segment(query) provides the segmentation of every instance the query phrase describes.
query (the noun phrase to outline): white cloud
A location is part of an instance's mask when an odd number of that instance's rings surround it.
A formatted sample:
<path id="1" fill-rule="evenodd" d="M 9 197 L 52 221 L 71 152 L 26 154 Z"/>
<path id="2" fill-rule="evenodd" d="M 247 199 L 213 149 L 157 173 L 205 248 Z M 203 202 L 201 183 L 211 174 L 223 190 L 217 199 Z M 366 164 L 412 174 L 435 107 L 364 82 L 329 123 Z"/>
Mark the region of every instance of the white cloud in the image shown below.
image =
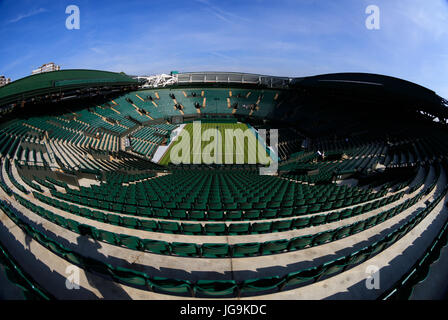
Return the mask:
<path id="1" fill-rule="evenodd" d="M 210 1 L 206 0 L 195 0 L 200 3 L 204 6 L 206 11 L 214 15 L 220 19 L 228 23 L 248 22 L 252 21 L 246 17 L 241 16 L 234 13 L 228 10 L 224 10 L 217 6 L 212 4 Z"/>
<path id="2" fill-rule="evenodd" d="M 14 23 L 18 22 L 23 19 L 45 12 L 49 11 L 48 10 L 44 8 L 38 8 L 40 9 L 36 9 L 25 14 L 21 14 L 19 15 L 15 18 L 8 21 L 7 20 L 8 25 L 10 23 Z"/>
<path id="3" fill-rule="evenodd" d="M 444 35 L 448 35 L 448 7 L 446 2 L 442 0 L 434 0 L 430 1 L 414 1 L 413 3 L 403 2 L 401 7 L 399 9 L 420 31 L 425 32 L 426 36 L 431 36 L 437 39 Z"/>
<path id="4" fill-rule="evenodd" d="M 106 52 L 102 49 L 97 47 L 91 47 L 90 50 L 98 54 L 103 54 Z"/>

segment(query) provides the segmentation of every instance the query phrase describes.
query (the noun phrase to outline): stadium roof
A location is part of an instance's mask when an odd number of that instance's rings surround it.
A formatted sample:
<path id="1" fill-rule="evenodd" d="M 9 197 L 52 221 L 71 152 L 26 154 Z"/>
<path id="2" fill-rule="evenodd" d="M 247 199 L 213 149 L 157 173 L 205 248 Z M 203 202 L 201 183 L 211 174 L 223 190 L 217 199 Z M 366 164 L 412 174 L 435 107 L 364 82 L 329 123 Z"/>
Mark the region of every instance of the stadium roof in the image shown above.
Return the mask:
<path id="1" fill-rule="evenodd" d="M 222 85 L 237 84 L 241 85 L 246 84 L 259 85 L 270 88 L 276 88 L 303 89 L 314 92 L 317 97 L 329 94 L 335 99 L 350 100 L 354 103 L 368 103 L 376 105 L 404 106 L 408 109 L 425 111 L 444 120 L 448 119 L 447 102 L 433 91 L 417 84 L 397 78 L 377 74 L 363 73 L 337 73 L 295 78 L 279 77 L 245 73 L 231 72 L 188 72 L 188 73 L 175 73 L 175 85 L 204 85 L 212 83 Z M 15 81 L 5 86 L 0 88 L 0 107 L 31 101 L 45 101 L 49 98 L 66 99 L 70 96 L 90 95 L 94 92 L 103 92 L 109 90 L 131 88 L 137 89 L 140 81 L 125 74 L 98 70 L 69 69 L 32 75 Z"/>
<path id="2" fill-rule="evenodd" d="M 112 72 L 95 70 L 73 69 L 64 70 L 42 73 L 26 77 L 12 82 L 0 88 L 0 106 L 6 105 L 37 96 L 50 94 L 72 89 L 79 89 L 88 87 L 105 86 L 113 86 L 134 85 L 138 84 L 138 81 L 124 74 Z"/>
<path id="3" fill-rule="evenodd" d="M 366 73 L 333 73 L 293 79 L 291 86 L 293 88 L 315 88 L 319 93 L 330 92 L 335 95 L 356 101 L 367 101 L 379 103 L 389 103 L 400 102 L 400 104 L 406 105 L 410 108 L 419 109 L 429 112 L 436 116 L 448 119 L 448 115 L 447 102 L 433 91 L 429 89 L 409 81 L 389 76 Z"/>
<path id="4" fill-rule="evenodd" d="M 292 79 L 287 77 L 281 77 L 249 73 L 231 72 L 209 71 L 205 72 L 193 72 L 179 73 L 177 76 L 177 84 L 192 84 L 221 83 L 231 83 L 248 84 L 261 85 L 273 88 L 278 88 L 287 87 Z"/>

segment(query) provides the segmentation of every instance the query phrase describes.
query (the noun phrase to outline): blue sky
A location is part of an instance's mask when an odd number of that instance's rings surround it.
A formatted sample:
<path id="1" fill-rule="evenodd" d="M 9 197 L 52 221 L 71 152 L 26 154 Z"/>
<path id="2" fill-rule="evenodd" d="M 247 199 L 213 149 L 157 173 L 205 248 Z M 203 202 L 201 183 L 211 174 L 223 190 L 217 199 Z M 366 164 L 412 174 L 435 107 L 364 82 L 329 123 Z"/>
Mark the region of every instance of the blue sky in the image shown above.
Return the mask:
<path id="1" fill-rule="evenodd" d="M 325 0 L 165 0 L 127 1 L 79 0 L 62 1 L 52 0 L 0 0 L 0 74 L 16 79 L 29 75 L 32 69 L 52 60 L 64 69 L 83 68 L 119 71 L 137 75 L 146 75 L 177 70 L 181 72 L 196 71 L 239 71 L 284 76 L 303 76 L 336 72 L 370 72 L 398 77 L 426 86 L 448 99 L 448 0 L 341 0 L 335 1 Z M 380 8 L 380 30 L 368 30 L 365 25 L 366 7 L 372 3 Z M 80 8 L 80 30 L 69 30 L 65 28 L 66 7 L 72 4 Z"/>

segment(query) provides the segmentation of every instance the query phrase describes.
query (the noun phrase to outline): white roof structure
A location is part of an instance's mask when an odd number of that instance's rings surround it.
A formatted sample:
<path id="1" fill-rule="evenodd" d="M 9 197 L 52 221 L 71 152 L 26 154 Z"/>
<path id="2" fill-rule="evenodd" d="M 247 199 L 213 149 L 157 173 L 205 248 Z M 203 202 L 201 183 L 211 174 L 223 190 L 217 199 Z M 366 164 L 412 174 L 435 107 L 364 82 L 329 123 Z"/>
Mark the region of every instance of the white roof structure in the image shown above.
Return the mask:
<path id="1" fill-rule="evenodd" d="M 60 66 L 55 64 L 56 63 L 51 62 L 46 64 L 45 64 L 38 68 L 32 71 L 32 75 L 47 72 L 56 71 L 60 70 Z"/>
<path id="2" fill-rule="evenodd" d="M 138 76 L 134 78 L 139 80 L 143 79 L 145 82 L 142 86 L 142 88 L 152 88 L 163 87 L 177 84 L 181 85 L 190 84 L 219 83 L 233 83 L 248 84 L 263 85 L 272 88 L 279 88 L 287 86 L 291 82 L 292 78 L 261 75 L 255 74 L 232 72 L 199 72 L 177 73 L 172 72 L 170 75 L 166 74 L 162 74 L 150 76 Z"/>
<path id="3" fill-rule="evenodd" d="M 165 87 L 165 86 L 177 84 L 178 80 L 177 78 L 177 74 L 172 75 L 164 74 L 158 74 L 160 75 L 148 76 L 139 76 L 138 75 L 137 80 L 141 80 L 141 79 L 145 80 L 145 82 L 142 86 L 142 88 L 150 88 Z"/>

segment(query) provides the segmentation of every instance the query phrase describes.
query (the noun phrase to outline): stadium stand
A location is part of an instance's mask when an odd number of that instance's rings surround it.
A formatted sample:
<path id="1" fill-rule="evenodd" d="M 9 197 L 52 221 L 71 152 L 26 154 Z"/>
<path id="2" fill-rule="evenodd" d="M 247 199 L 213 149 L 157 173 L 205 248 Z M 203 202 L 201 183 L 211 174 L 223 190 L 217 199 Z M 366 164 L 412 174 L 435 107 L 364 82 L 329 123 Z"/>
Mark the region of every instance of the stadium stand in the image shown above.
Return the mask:
<path id="1" fill-rule="evenodd" d="M 440 277 L 448 277 L 441 263 L 447 259 L 448 221 L 446 217 L 448 166 L 447 112 L 433 92 L 402 80 L 370 74 L 339 74 L 293 79 L 287 86 L 269 87 L 264 85 L 225 83 L 182 84 L 159 88 L 139 88 L 139 82 L 125 75 L 91 70 L 70 70 L 27 77 L 0 88 L 0 106 L 14 106 L 12 112 L 3 115 L 0 124 L 0 297 L 6 299 L 85 299 L 104 298 L 163 299 L 184 298 L 289 299 L 396 299 L 443 298 L 447 287 L 440 284 Z M 278 171 L 270 175 L 259 174 L 267 165 L 245 162 L 241 164 L 176 164 L 165 156 L 176 146 L 177 137 L 191 129 L 198 120 L 202 130 L 246 129 L 278 164 Z M 77 265 L 81 273 L 81 289 L 73 293 L 65 288 L 66 268 Z M 365 286 L 368 266 L 375 266 L 381 275 L 381 287 L 372 291 Z M 381 95 L 372 88 L 361 85 L 347 88 L 343 81 L 353 80 L 383 84 Z M 47 99 L 56 92 L 75 95 L 72 99 Z M 355 93 L 353 100 L 344 99 L 347 89 Z M 83 93 L 93 91 L 100 94 L 85 97 Z M 251 151 L 242 141 L 243 152 Z M 271 129 L 277 129 L 278 140 Z M 368 117 L 362 113 L 372 109 Z"/>

